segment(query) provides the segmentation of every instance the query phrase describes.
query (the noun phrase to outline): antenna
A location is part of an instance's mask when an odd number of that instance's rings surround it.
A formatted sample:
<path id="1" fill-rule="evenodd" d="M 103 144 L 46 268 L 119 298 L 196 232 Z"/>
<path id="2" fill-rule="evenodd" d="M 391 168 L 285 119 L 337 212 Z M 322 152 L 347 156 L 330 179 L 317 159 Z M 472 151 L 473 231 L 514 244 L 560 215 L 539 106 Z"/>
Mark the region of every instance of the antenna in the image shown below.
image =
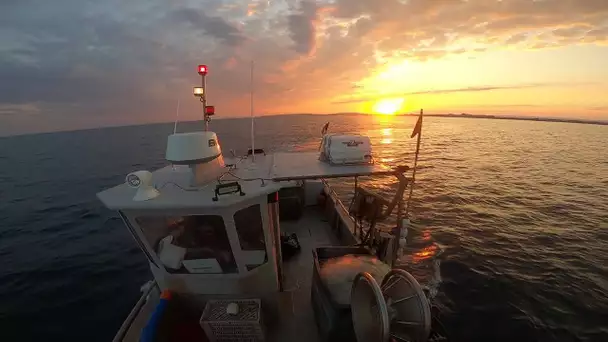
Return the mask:
<path id="1" fill-rule="evenodd" d="M 178 120 L 179 114 L 180 104 L 180 100 L 178 97 L 177 104 L 176 113 L 176 117 L 174 125 L 174 129 L 173 134 L 177 133 L 176 132 Z"/>
<path id="2" fill-rule="evenodd" d="M 254 63 L 252 59 L 251 63 L 250 84 L 250 104 L 251 126 L 251 145 L 252 157 L 252 161 L 255 162 L 255 155 L 254 122 Z"/>
<path id="3" fill-rule="evenodd" d="M 198 65 L 198 73 L 201 77 L 201 87 L 195 87 L 193 90 L 194 96 L 198 97 L 202 105 L 203 116 L 205 132 L 209 130 L 210 115 L 214 115 L 207 112 L 206 88 L 206 76 L 208 73 L 208 69 L 207 65 Z"/>

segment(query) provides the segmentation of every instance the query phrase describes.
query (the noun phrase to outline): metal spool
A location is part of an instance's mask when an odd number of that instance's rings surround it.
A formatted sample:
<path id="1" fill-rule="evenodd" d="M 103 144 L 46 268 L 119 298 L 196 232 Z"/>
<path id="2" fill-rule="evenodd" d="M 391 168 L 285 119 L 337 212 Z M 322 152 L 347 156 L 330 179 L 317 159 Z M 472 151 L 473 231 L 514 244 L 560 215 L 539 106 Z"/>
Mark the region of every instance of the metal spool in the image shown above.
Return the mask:
<path id="1" fill-rule="evenodd" d="M 359 273 L 354 281 L 351 296 L 351 305 L 353 325 L 358 342 L 422 342 L 427 341 L 431 327 L 431 316 L 429 303 L 421 287 L 414 277 L 404 270 L 398 269 L 392 269 L 384 278 L 380 287 L 371 275 L 367 273 Z"/>
<path id="2" fill-rule="evenodd" d="M 354 331 L 358 342 L 388 341 L 389 333 L 389 320 L 388 309 L 380 287 L 373 277 L 368 272 L 361 272 L 355 277 L 351 294 L 351 311 Z"/>

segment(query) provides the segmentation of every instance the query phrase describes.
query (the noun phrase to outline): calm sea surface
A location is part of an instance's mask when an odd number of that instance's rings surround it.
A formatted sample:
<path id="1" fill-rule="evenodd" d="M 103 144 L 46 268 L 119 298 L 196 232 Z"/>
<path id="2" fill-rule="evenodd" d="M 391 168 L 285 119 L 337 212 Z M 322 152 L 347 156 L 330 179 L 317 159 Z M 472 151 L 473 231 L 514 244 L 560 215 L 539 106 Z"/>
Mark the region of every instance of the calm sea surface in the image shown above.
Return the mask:
<path id="1" fill-rule="evenodd" d="M 432 278 L 431 260 L 440 260 L 441 280 L 434 302 L 451 341 L 608 341 L 608 126 L 518 121 L 429 117 L 424 121 L 422 150 L 413 202 L 413 217 L 418 241 L 433 241 L 438 245 L 420 244 L 406 260 L 423 282 Z M 145 259 L 115 213 L 103 208 L 94 193 L 123 181 L 126 173 L 139 169 L 154 169 L 164 165 L 165 142 L 174 125 L 165 124 L 0 138 L 0 341 L 109 341 L 138 298 L 140 285 L 151 277 Z M 376 160 L 389 165 L 412 164 L 415 141 L 408 138 L 416 118 L 349 115 L 323 116 L 298 115 L 260 118 L 256 121 L 257 145 L 268 150 L 315 150 L 323 123 L 331 120 L 330 131 L 370 135 L 375 144 Z M 248 146 L 249 120 L 228 119 L 211 122 L 225 152 L 232 148 L 242 153 Z M 362 182 L 380 192 L 391 193 L 396 185 L 392 179 Z M 179 131 L 194 130 L 198 124 L 180 124 Z"/>

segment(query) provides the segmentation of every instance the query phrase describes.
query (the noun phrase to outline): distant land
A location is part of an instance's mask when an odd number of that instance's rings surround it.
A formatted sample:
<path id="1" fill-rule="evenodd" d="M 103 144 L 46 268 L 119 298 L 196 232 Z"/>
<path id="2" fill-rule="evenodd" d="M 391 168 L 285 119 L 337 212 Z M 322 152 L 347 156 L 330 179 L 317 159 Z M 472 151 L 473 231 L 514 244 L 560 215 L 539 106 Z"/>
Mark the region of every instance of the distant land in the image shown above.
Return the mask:
<path id="1" fill-rule="evenodd" d="M 540 117 L 479 114 L 470 114 L 466 113 L 456 114 L 452 113 L 444 114 L 435 114 L 425 113 L 424 115 L 428 117 L 465 118 L 483 119 L 506 120 L 517 120 L 567 123 L 584 124 L 601 125 L 608 126 L 608 120 L 596 120 L 571 118 Z M 23 135 L 42 134 L 99 129 L 117 127 L 142 126 L 158 124 L 174 124 L 173 120 L 168 122 L 154 122 L 111 125 L 113 124 L 102 125 L 95 127 L 76 127 L 63 129 L 45 130 L 38 131 L 34 130 L 22 132 L 16 132 L 9 130 L 4 130 L 0 123 L 0 138 Z M 335 113 L 288 113 L 260 115 L 256 116 L 256 119 L 270 118 L 276 116 L 283 116 L 300 115 L 304 116 L 313 115 L 325 115 L 329 116 L 338 115 L 352 115 L 356 116 L 361 115 L 369 116 L 377 114 L 355 112 L 339 112 Z M 228 117 L 220 116 L 214 117 L 214 120 L 226 120 L 247 119 L 251 116 L 229 116 Z M 402 113 L 400 114 L 395 114 L 394 117 L 402 116 L 413 117 L 418 116 L 418 113 Z M 183 120 L 178 123 L 197 122 L 201 120 Z"/>
<path id="2" fill-rule="evenodd" d="M 442 117 L 455 118 L 469 118 L 484 119 L 507 120 L 539 121 L 546 122 L 552 122 L 575 123 L 583 124 L 604 125 L 608 125 L 608 121 L 604 120 L 593 120 L 570 118 L 560 118 L 544 117 L 522 116 L 493 115 L 481 114 L 470 114 L 466 113 L 456 114 L 450 113 L 448 114 L 424 114 L 424 116 Z M 407 114 L 398 114 L 401 116 L 418 116 L 418 113 L 409 113 Z"/>

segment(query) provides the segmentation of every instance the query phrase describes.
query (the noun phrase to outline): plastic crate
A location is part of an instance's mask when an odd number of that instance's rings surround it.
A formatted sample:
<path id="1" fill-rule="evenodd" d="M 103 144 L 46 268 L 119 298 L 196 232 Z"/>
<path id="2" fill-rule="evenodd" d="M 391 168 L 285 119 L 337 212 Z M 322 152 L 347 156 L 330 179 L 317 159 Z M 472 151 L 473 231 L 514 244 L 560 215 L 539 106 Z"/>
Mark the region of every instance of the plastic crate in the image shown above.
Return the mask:
<path id="1" fill-rule="evenodd" d="M 314 264 L 311 291 L 311 300 L 319 332 L 323 341 L 356 341 L 352 324 L 351 309 L 350 305 L 346 305 L 338 303 L 333 299 L 329 291 L 321 279 L 320 274 L 321 263 L 329 259 L 351 254 L 358 255 L 371 255 L 368 250 L 362 247 L 338 246 L 332 247 L 320 247 L 313 250 L 313 260 Z"/>
<path id="2" fill-rule="evenodd" d="M 200 323 L 210 342 L 261 342 L 265 341 L 262 317 L 261 312 L 261 301 L 258 299 L 247 299 L 243 300 L 212 300 L 208 301 L 201 317 Z M 239 307 L 239 312 L 235 315 L 227 314 L 226 309 L 230 303 L 236 303 Z"/>

